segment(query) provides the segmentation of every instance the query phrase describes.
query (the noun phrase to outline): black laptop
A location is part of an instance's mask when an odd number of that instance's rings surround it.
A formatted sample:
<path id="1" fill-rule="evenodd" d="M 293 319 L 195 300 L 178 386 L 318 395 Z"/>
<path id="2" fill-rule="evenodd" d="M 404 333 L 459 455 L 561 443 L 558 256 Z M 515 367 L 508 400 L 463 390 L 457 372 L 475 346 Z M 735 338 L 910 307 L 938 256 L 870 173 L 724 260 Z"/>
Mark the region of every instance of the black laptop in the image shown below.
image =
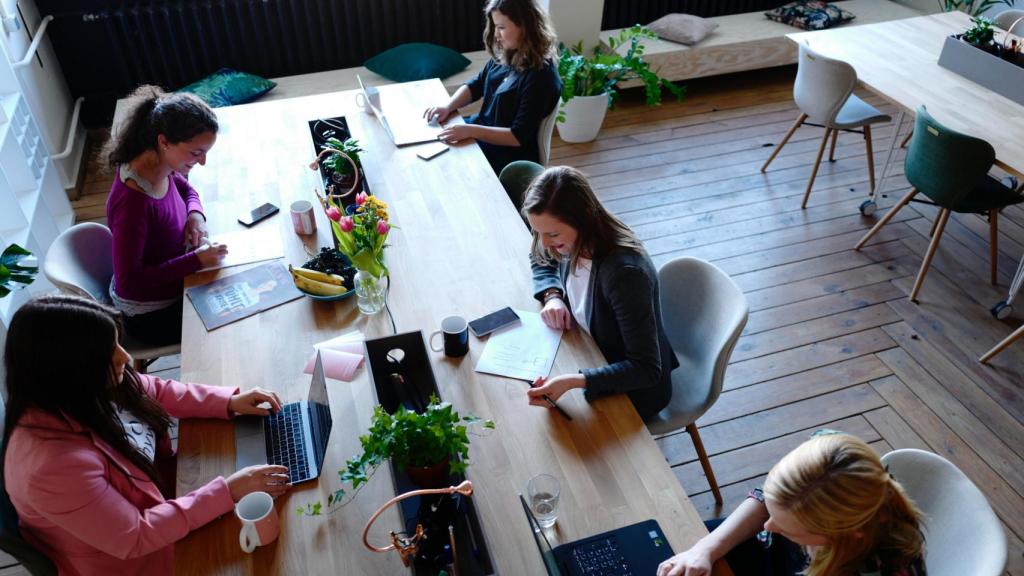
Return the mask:
<path id="1" fill-rule="evenodd" d="M 236 469 L 257 464 L 274 464 L 288 467 L 289 480 L 292 484 L 315 479 L 320 475 L 332 425 L 324 372 L 320 355 L 318 351 L 309 392 L 308 400 L 283 405 L 281 410 L 268 416 L 238 416 L 235 420 Z"/>
<path id="2" fill-rule="evenodd" d="M 543 531 L 524 498 L 520 493 L 520 499 L 549 576 L 626 576 L 630 575 L 645 576 L 656 574 L 658 565 L 672 556 L 673 552 L 657 521 L 652 519 L 558 546 L 552 549 Z"/>

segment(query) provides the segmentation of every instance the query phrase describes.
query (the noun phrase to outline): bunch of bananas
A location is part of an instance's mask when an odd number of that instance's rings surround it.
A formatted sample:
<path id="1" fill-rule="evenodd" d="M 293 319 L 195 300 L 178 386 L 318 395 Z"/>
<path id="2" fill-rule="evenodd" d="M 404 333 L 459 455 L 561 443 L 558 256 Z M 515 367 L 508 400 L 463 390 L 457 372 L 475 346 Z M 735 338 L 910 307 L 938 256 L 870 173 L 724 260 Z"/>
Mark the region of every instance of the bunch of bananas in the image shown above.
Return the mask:
<path id="1" fill-rule="evenodd" d="M 313 295 L 322 296 L 336 296 L 349 292 L 345 285 L 343 277 L 314 270 L 289 265 L 288 268 L 292 276 L 295 286 L 302 291 Z"/>

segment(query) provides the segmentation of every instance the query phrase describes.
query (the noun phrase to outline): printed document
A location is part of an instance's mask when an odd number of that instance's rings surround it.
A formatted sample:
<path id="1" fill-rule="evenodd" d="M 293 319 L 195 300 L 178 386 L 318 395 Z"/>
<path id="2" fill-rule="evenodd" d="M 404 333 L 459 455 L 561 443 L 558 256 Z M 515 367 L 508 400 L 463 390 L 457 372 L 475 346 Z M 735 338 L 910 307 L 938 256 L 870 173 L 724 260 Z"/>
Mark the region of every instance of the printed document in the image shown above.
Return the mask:
<path id="1" fill-rule="evenodd" d="M 539 313 L 530 311 L 515 310 L 522 321 L 518 324 L 499 331 L 491 335 L 475 368 L 477 372 L 488 373 L 527 381 L 532 383 L 535 379 L 549 374 L 561 339 L 562 331 L 551 328 L 544 324 Z"/>

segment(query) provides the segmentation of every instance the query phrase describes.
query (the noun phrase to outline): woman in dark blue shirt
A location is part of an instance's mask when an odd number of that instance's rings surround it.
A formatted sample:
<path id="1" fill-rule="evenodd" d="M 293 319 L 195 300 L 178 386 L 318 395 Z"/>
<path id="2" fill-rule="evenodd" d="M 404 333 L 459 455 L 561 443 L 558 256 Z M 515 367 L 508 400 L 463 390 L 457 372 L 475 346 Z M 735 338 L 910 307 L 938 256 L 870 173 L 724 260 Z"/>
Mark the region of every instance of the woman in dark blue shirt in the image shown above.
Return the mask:
<path id="1" fill-rule="evenodd" d="M 526 160 L 541 163 L 538 135 L 541 122 L 556 108 L 561 90 L 561 81 L 554 60 L 556 37 L 546 13 L 532 0 L 490 0 L 484 10 L 487 20 L 484 36 L 485 46 L 492 58 L 475 78 L 459 88 L 446 105 L 429 108 L 423 116 L 429 120 L 434 119 L 442 123 L 460 108 L 483 98 L 479 113 L 467 119 L 467 124 L 449 126 L 441 133 L 440 139 L 449 144 L 471 138 L 476 139 L 495 172 L 499 173 L 504 166 L 513 161 Z"/>

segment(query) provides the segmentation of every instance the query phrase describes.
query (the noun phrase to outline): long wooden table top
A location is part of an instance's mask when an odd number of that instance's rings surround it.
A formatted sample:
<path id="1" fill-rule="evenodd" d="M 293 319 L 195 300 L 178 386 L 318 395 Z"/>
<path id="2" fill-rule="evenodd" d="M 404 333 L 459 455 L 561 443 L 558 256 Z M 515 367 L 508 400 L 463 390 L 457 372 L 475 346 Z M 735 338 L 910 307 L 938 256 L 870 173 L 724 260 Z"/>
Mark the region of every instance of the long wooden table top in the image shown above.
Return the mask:
<path id="1" fill-rule="evenodd" d="M 312 199 L 318 176 L 306 166 L 313 156 L 307 120 L 345 115 L 352 133 L 367 148 L 362 157 L 372 192 L 389 203 L 395 230 L 386 256 L 391 272 L 390 306 L 399 332 L 436 329 L 442 317 L 457 313 L 469 319 L 508 305 L 535 311 L 527 255 L 531 238 L 478 147 L 470 141 L 426 163 L 415 156 L 415 147 L 396 149 L 373 117 L 356 109 L 353 91 L 219 109 L 221 133 L 205 167 L 197 167 L 190 178 L 202 195 L 213 234 L 240 228 L 235 216 L 268 200 L 280 206 L 281 213 L 257 226 L 277 227 L 290 263 L 302 263 L 318 245 L 331 245 L 326 216 L 317 212 L 318 239 L 303 241 L 293 233 L 287 210 L 293 199 Z M 470 354 L 457 361 L 432 353 L 432 365 L 443 396 L 459 410 L 495 420 L 496 431 L 471 438 L 469 476 L 475 486 L 474 500 L 498 571 L 503 574 L 542 574 L 544 569 L 518 499 L 530 476 L 543 472 L 555 474 L 562 483 L 555 543 L 570 541 L 649 518 L 657 518 L 675 551 L 685 550 L 707 531 L 626 396 L 616 396 L 588 404 L 577 389 L 559 402 L 575 419 L 569 423 L 553 412 L 526 404 L 527 383 L 472 371 L 485 343 L 471 337 Z M 183 574 L 392 574 L 404 571 L 396 554 L 373 554 L 361 545 L 362 526 L 373 511 L 394 494 L 390 472 L 383 466 L 349 506 L 322 517 L 298 517 L 294 508 L 325 497 L 340 486 L 335 472 L 359 449 L 357 436 L 367 431 L 376 396 L 365 366 L 352 383 L 328 381 L 334 424 L 321 480 L 298 486 L 278 504 L 282 528 L 280 540 L 247 556 L 238 548 L 238 520 L 226 517 L 192 533 L 177 545 L 177 572 Z M 353 298 L 332 304 L 303 298 L 208 333 L 191 305 L 184 306 L 181 377 L 187 381 L 276 389 L 286 402 L 303 399 L 310 379 L 300 372 L 315 343 L 356 327 L 372 338 L 392 333 L 386 312 L 368 318 L 359 314 Z M 185 420 L 180 429 L 177 490 L 180 495 L 234 469 L 233 427 L 227 422 Z M 590 338 L 571 331 L 564 335 L 552 373 L 569 373 L 605 362 Z M 439 80 L 416 85 L 417 107 L 442 102 L 448 97 Z M 379 518 L 370 540 L 383 546 L 388 529 L 401 529 L 396 511 Z M 202 284 L 238 268 L 192 276 L 187 285 Z"/>
<path id="2" fill-rule="evenodd" d="M 913 114 L 918 106 L 923 104 L 938 121 L 955 130 L 984 139 L 995 148 L 998 166 L 1020 174 L 1024 174 L 1024 112 L 1024 107 L 937 64 L 946 37 L 964 32 L 970 25 L 970 18 L 964 13 L 956 11 L 868 25 L 789 34 L 788 38 L 797 43 L 806 43 L 814 50 L 827 56 L 848 62 L 855 68 L 860 82 L 869 89 Z M 997 40 L 1004 34 L 1000 30 Z"/>

